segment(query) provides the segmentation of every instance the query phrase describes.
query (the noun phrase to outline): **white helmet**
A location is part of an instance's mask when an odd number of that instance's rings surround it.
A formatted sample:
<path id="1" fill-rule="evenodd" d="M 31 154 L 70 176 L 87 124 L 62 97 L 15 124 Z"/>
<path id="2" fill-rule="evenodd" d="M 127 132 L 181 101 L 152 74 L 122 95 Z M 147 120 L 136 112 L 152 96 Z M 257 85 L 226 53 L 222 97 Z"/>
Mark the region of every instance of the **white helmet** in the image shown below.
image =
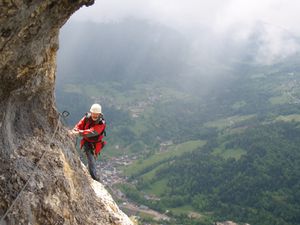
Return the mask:
<path id="1" fill-rule="evenodd" d="M 100 113 L 101 114 L 102 113 L 102 109 L 101 105 L 97 104 L 93 104 L 90 109 L 90 112 L 93 113 Z"/>

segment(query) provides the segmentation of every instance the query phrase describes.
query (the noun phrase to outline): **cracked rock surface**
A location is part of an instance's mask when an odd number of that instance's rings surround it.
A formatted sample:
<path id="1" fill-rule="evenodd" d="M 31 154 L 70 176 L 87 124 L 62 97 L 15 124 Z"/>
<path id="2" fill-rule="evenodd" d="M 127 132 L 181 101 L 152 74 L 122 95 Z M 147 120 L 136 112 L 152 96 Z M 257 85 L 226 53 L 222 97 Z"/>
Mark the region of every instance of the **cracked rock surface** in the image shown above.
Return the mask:
<path id="1" fill-rule="evenodd" d="M 59 30 L 73 13 L 83 6 L 89 6 L 93 4 L 94 0 L 2 0 L 0 4 L 0 215 L 1 225 L 32 224 L 39 224 L 43 225 L 52 224 L 125 224 L 132 224 L 128 217 L 119 209 L 109 194 L 101 184 L 92 180 L 86 169 L 81 163 L 72 140 L 66 136 L 66 130 L 60 122 L 55 105 L 54 93 L 56 66 L 56 55 L 58 48 L 58 38 Z"/>

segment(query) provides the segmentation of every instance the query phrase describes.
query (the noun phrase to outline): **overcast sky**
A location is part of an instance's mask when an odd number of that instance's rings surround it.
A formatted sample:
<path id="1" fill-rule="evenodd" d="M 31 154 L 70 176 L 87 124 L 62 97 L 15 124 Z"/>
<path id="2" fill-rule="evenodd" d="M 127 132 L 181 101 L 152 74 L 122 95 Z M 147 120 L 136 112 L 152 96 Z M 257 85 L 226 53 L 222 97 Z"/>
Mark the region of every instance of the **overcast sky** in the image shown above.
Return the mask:
<path id="1" fill-rule="evenodd" d="M 208 29 L 215 34 L 221 36 L 229 33 L 232 39 L 241 40 L 247 39 L 258 25 L 263 26 L 266 31 L 263 41 L 265 44 L 261 48 L 262 55 L 258 57 L 264 58 L 268 55 L 270 62 L 275 57 L 288 55 L 300 50 L 300 45 L 290 38 L 295 37 L 300 37 L 300 28 L 299 24 L 300 18 L 300 0 L 195 0 L 95 0 L 95 4 L 90 7 L 83 7 L 73 15 L 70 21 L 87 20 L 98 22 L 117 22 L 127 17 L 133 17 L 161 23 L 168 26 L 178 29 L 179 31 L 192 30 L 196 32 L 202 28 Z"/>
<path id="2" fill-rule="evenodd" d="M 259 21 L 283 28 L 299 35 L 300 31 L 299 21 L 300 13 L 300 0 L 208 0 L 96 0 L 94 5 L 90 7 L 84 7 L 74 14 L 72 19 L 77 20 L 90 20 L 102 22 L 113 21 L 117 21 L 129 16 L 134 17 L 147 19 L 160 22 L 171 26 L 180 27 L 190 27 L 202 25 L 211 27 L 219 31 L 225 30 L 232 26 L 238 26 L 242 29 L 248 28 Z"/>

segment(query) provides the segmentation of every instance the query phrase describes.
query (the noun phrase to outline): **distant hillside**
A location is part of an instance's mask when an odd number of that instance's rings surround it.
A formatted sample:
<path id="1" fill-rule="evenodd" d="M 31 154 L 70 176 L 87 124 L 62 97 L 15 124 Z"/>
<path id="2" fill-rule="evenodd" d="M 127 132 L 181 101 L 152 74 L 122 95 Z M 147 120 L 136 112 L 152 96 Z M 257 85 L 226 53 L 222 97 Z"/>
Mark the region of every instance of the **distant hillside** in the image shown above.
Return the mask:
<path id="1" fill-rule="evenodd" d="M 188 48 L 186 48 L 187 42 L 181 34 L 169 28 L 154 24 L 150 24 L 145 21 L 140 21 L 132 19 L 126 19 L 128 20 L 113 24 L 99 24 L 87 22 L 83 23 L 78 22 L 65 27 L 62 31 L 60 36 L 61 44 L 58 67 L 59 68 L 58 85 L 71 78 L 72 80 L 89 84 L 89 80 L 95 80 L 99 82 L 114 81 L 122 81 L 122 88 L 132 88 L 132 82 L 143 82 L 165 77 L 174 77 L 181 73 L 181 68 L 184 66 Z M 83 41 L 85 45 L 77 45 Z"/>
<path id="2" fill-rule="evenodd" d="M 172 152 L 177 150 L 178 144 L 169 145 L 165 153 L 170 157 L 164 158 L 161 153 L 157 153 L 155 158 L 147 158 L 126 168 L 126 175 L 131 177 L 133 183 L 137 181 L 137 189 L 133 189 L 129 186 L 124 188 L 137 201 L 162 211 L 183 208 L 192 204 L 193 209 L 211 218 L 211 212 L 214 211 L 214 220 L 231 220 L 253 224 L 300 224 L 299 211 L 299 184 L 300 177 L 299 168 L 300 163 L 299 146 L 300 119 L 299 98 L 299 69 L 290 61 L 285 63 L 266 67 L 256 68 L 244 74 L 231 85 L 208 96 L 201 104 L 197 101 L 177 104 L 182 111 L 178 110 L 180 117 L 170 108 L 164 116 L 163 111 L 167 105 L 160 105 L 154 114 L 159 116 L 160 131 L 169 138 L 174 137 L 174 143 L 200 139 L 208 142 L 190 153 L 185 148 L 181 155 L 172 156 Z M 161 201 L 146 200 L 140 195 L 135 195 L 143 192 L 156 195 Z M 176 123 L 171 122 L 172 118 L 177 118 Z M 186 143 L 186 148 L 194 149 Z"/>

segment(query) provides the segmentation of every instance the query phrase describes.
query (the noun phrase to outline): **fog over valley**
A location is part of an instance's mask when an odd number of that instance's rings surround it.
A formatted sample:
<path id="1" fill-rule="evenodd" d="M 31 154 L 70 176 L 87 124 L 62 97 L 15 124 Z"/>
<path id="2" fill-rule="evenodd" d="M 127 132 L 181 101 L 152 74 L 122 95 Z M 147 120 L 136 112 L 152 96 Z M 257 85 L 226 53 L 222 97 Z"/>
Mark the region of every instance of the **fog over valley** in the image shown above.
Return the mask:
<path id="1" fill-rule="evenodd" d="M 96 1 L 95 6 L 78 11 L 61 31 L 58 67 L 58 82 L 68 76 L 79 76 L 84 73 L 86 77 L 99 76 L 105 79 L 120 79 L 129 76 L 138 80 L 150 80 L 156 77 L 174 80 L 189 89 L 188 85 L 196 83 L 204 88 L 231 78 L 237 74 L 241 75 L 240 70 L 241 66 L 258 66 L 275 64 L 296 57 L 300 49 L 299 29 L 296 25 L 296 19 L 292 16 L 300 3 L 293 1 L 283 4 L 279 1 L 241 1 L 212 1 L 208 3 L 204 1 L 171 1 L 148 1 L 142 2 L 132 0 L 125 3 L 121 1 Z"/>

